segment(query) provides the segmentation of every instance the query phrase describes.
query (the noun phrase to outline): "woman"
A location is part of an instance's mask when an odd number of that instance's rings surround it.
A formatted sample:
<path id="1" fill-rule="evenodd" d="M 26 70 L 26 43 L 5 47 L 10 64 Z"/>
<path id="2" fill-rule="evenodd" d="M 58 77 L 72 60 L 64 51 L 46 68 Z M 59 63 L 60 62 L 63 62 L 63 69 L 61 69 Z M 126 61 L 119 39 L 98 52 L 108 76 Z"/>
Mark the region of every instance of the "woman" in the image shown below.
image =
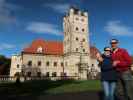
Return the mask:
<path id="1" fill-rule="evenodd" d="M 104 100 L 114 100 L 114 93 L 116 86 L 117 77 L 117 73 L 114 69 L 112 65 L 111 54 L 111 49 L 109 47 L 105 47 L 104 50 L 104 52 L 101 56 L 99 53 L 95 56 L 97 56 L 97 60 L 100 62 L 101 70 L 101 80 L 103 88 L 104 94 Z"/>

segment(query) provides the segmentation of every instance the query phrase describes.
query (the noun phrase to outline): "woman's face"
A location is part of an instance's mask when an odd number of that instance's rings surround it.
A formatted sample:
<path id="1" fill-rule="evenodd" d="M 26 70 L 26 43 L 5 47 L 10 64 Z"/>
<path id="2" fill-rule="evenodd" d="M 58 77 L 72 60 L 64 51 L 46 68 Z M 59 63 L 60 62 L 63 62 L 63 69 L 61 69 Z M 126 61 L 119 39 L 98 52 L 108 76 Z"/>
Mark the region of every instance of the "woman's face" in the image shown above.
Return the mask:
<path id="1" fill-rule="evenodd" d="M 111 53 L 111 51 L 104 51 L 105 56 L 106 55 L 110 55 Z"/>

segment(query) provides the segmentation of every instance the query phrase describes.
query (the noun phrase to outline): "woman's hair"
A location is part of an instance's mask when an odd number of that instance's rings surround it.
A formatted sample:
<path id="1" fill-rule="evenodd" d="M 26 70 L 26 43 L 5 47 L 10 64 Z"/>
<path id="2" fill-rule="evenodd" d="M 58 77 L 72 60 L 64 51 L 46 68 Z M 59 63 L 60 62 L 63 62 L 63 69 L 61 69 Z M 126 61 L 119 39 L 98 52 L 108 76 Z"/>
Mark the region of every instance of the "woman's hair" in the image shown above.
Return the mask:
<path id="1" fill-rule="evenodd" d="M 111 48 L 109 47 L 104 47 L 104 51 L 111 51 Z"/>

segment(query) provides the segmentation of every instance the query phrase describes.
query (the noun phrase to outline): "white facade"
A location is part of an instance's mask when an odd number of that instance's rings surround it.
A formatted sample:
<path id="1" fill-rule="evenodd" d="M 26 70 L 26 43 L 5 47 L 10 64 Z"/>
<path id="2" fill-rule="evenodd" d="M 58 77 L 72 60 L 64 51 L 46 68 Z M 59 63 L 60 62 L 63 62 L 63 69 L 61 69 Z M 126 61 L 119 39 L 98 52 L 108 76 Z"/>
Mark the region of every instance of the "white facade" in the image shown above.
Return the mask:
<path id="1" fill-rule="evenodd" d="M 22 64 L 22 59 L 21 55 L 13 55 L 11 59 L 11 65 L 10 72 L 10 76 L 14 76 L 17 72 L 20 73 L 21 72 Z"/>
<path id="2" fill-rule="evenodd" d="M 88 14 L 87 12 L 83 12 L 79 10 L 72 8 L 71 8 L 68 13 L 63 19 L 64 36 L 63 45 L 63 55 L 55 55 L 35 54 L 25 54 L 23 53 L 19 56 L 12 56 L 12 59 L 10 72 L 10 76 L 14 76 L 16 72 L 22 72 L 26 75 L 29 74 L 32 76 L 36 76 L 37 74 L 41 74 L 41 76 L 62 76 L 62 74 L 66 76 L 77 76 L 81 79 L 87 79 L 87 75 L 93 64 L 97 72 L 99 72 L 99 70 L 96 59 L 91 59 L 90 54 L 89 34 Z M 41 52 L 42 52 L 42 48 L 41 47 L 37 47 L 39 48 L 38 51 Z"/>

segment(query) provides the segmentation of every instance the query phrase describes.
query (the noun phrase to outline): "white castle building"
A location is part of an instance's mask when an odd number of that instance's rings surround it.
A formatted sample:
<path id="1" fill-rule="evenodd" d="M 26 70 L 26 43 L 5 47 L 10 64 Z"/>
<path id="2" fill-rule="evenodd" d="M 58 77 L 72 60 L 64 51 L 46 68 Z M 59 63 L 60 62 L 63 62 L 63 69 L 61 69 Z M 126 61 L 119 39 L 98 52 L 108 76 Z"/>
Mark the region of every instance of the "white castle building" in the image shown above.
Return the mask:
<path id="1" fill-rule="evenodd" d="M 46 77 L 54 76 L 52 77 L 61 76 L 75 76 L 79 78 L 80 79 L 87 79 L 88 76 L 91 71 L 93 75 L 95 75 L 100 71 L 98 65 L 95 55 L 99 51 L 94 47 L 90 46 L 89 38 L 89 34 L 88 13 L 75 8 L 70 8 L 69 12 L 66 15 L 63 19 L 64 36 L 64 40 L 62 42 L 56 41 L 46 41 L 42 39 L 38 39 L 33 41 L 31 45 L 30 45 L 26 48 L 24 48 L 20 55 L 13 55 L 11 61 L 10 76 L 14 76 L 17 73 L 23 73 L 23 75 L 28 76 L 48 76 Z"/>

